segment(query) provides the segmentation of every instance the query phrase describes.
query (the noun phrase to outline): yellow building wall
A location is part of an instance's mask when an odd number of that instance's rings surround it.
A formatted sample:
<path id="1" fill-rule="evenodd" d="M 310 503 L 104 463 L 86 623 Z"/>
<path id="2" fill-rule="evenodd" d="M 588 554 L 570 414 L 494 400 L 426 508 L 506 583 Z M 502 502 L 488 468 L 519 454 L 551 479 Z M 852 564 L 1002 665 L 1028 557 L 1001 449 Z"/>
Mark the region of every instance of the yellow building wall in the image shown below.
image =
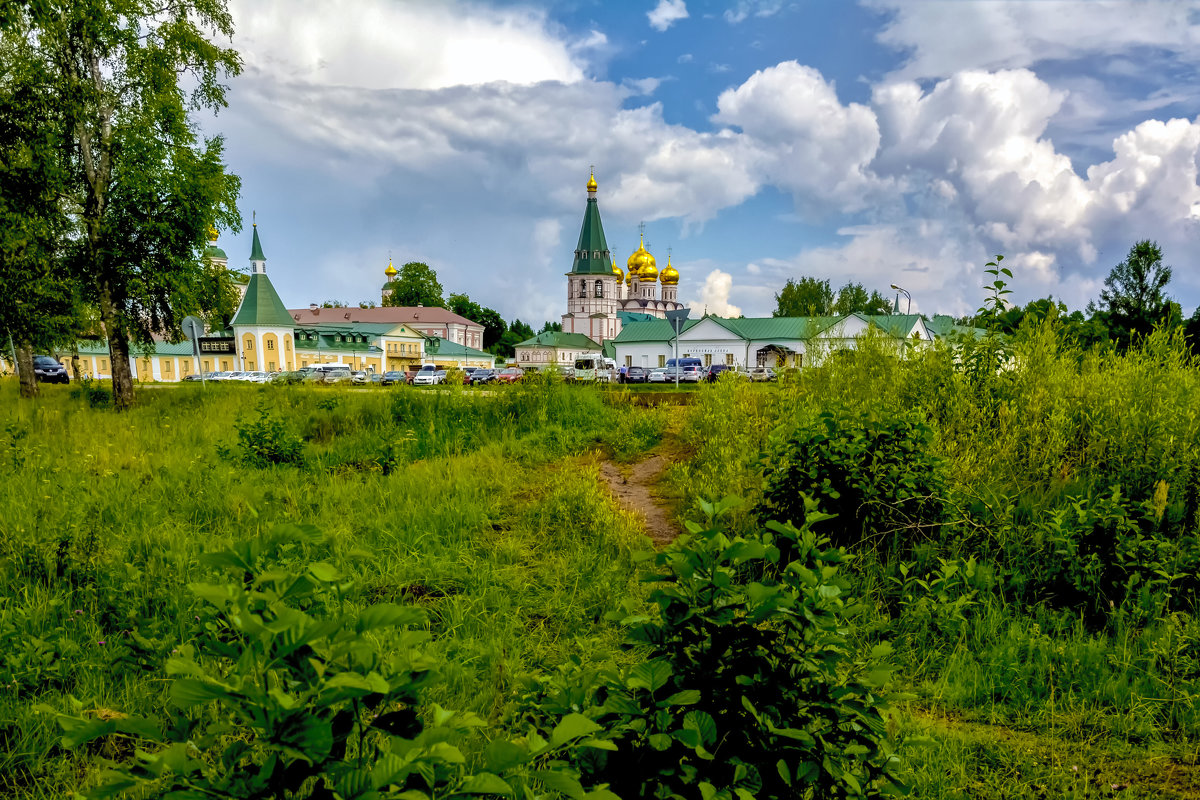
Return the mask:
<path id="1" fill-rule="evenodd" d="M 255 348 L 254 336 L 248 333 L 243 336 L 242 345 L 242 350 L 244 365 L 243 369 L 247 371 L 258 370 L 257 360 L 258 355 Z"/>
<path id="2" fill-rule="evenodd" d="M 271 333 L 264 333 L 263 338 L 262 369 L 269 372 L 279 371 L 281 362 L 281 353 L 279 343 L 275 334 Z"/>
<path id="3" fill-rule="evenodd" d="M 297 366 L 293 344 L 293 338 L 291 334 L 285 334 L 283 338 L 284 349 L 283 362 L 286 366 L 284 368 L 290 371 L 295 370 Z"/>

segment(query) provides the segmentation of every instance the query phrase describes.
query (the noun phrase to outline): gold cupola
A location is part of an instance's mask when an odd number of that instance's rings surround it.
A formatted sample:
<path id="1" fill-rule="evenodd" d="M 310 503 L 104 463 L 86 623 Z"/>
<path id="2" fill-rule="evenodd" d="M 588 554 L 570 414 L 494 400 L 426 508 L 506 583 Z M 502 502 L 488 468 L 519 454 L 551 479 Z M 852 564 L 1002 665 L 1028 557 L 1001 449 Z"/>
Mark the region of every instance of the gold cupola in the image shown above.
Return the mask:
<path id="1" fill-rule="evenodd" d="M 645 282 L 655 282 L 658 278 L 658 273 L 654 256 L 641 244 L 636 254 L 638 262 L 638 280 Z"/>
<path id="2" fill-rule="evenodd" d="M 644 235 L 640 240 L 638 249 L 631 254 L 627 261 L 626 282 L 631 284 L 634 277 L 642 279 L 642 272 L 648 264 L 652 270 L 655 266 L 655 262 L 653 256 L 645 249 L 644 242 Z"/>
<path id="3" fill-rule="evenodd" d="M 586 188 L 589 193 L 594 193 L 598 190 L 598 185 L 595 179 L 594 170 L 591 173 L 591 174 L 588 182 Z"/>
<path id="4" fill-rule="evenodd" d="M 398 273 L 398 270 L 394 267 L 391 259 L 389 257 L 389 262 L 388 266 L 385 270 L 385 274 L 389 281 L 393 280 Z"/>
<path id="5" fill-rule="evenodd" d="M 625 279 L 625 274 L 617 264 L 615 258 L 612 258 L 612 272 L 618 284 Z"/>
<path id="6" fill-rule="evenodd" d="M 673 286 L 678 284 L 679 276 L 679 272 L 671 265 L 671 257 L 669 254 L 668 263 L 665 269 L 661 272 L 660 281 L 663 285 L 669 285 Z"/>

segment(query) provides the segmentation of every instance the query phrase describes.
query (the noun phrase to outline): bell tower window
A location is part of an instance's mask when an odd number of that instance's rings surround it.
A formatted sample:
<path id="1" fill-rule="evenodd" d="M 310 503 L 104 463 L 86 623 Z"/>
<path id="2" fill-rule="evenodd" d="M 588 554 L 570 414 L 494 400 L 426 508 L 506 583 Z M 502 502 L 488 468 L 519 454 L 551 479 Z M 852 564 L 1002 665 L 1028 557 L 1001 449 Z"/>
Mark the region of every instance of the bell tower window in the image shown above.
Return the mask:
<path id="1" fill-rule="evenodd" d="M 579 298 L 587 298 L 586 281 L 580 281 L 579 288 Z"/>
<path id="2" fill-rule="evenodd" d="M 595 298 L 603 298 L 603 284 L 601 280 L 595 280 Z"/>

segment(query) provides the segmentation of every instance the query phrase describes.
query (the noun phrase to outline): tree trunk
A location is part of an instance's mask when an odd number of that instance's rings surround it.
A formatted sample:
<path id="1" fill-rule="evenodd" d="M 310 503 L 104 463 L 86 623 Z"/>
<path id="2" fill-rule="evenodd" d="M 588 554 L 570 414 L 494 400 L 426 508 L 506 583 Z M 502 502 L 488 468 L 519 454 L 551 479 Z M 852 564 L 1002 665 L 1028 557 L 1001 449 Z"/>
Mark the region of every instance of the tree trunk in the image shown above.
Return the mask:
<path id="1" fill-rule="evenodd" d="M 24 398 L 37 398 L 39 389 L 34 371 L 33 362 L 32 345 L 28 342 L 21 341 L 17 347 L 17 363 L 20 385 L 20 396 Z"/>
<path id="2" fill-rule="evenodd" d="M 111 293 L 107 285 L 101 288 L 100 305 L 100 315 L 103 326 L 108 338 L 110 356 L 114 407 L 118 410 L 126 410 L 132 406 L 134 401 L 132 377 L 129 354 L 129 340 L 126 330 L 116 317 Z"/>
<path id="3" fill-rule="evenodd" d="M 76 352 L 72 354 L 71 361 L 73 376 L 73 380 L 77 383 L 82 380 L 81 367 L 81 361 L 78 353 Z"/>

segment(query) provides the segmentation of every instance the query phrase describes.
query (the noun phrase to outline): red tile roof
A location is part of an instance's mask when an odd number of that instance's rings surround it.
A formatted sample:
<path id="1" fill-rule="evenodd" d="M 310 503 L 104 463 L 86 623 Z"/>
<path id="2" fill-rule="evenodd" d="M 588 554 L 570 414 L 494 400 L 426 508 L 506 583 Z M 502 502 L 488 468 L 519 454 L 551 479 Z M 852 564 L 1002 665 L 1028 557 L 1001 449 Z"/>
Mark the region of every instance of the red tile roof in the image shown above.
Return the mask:
<path id="1" fill-rule="evenodd" d="M 325 322 L 330 323 L 344 323 L 348 322 L 408 324 L 417 327 L 428 324 L 434 325 L 459 324 L 482 330 L 483 326 L 441 307 L 379 307 L 373 308 L 345 307 L 347 308 L 292 309 L 288 312 L 296 323 L 300 325 Z"/>

